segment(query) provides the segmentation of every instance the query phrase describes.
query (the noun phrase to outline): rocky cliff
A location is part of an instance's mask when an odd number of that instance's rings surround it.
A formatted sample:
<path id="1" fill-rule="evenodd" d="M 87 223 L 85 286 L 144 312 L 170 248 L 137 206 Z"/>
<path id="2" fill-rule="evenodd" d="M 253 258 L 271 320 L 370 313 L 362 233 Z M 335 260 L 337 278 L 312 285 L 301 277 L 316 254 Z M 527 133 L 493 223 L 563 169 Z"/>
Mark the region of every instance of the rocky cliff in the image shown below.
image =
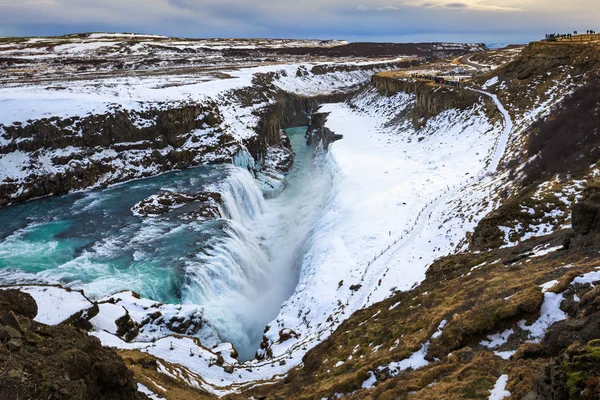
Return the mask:
<path id="1" fill-rule="evenodd" d="M 128 369 L 122 359 L 114 350 L 101 346 L 100 341 L 75 327 L 66 325 L 50 326 L 33 321 L 38 311 L 35 301 L 30 295 L 14 290 L 0 290 L 0 400 L 27 399 L 45 399 L 84 400 L 88 399 L 137 400 L 148 399 L 145 395 L 137 391 L 137 383 L 132 372 Z"/>
<path id="2" fill-rule="evenodd" d="M 330 144 L 343 138 L 343 136 L 335 133 L 325 126 L 329 113 L 314 113 L 312 117 L 306 133 L 307 140 L 307 144 L 313 146 L 318 146 L 326 150 L 327 150 Z"/>
<path id="3" fill-rule="evenodd" d="M 201 104 L 183 104 L 177 107 L 161 108 L 149 108 L 142 111 L 134 111 L 116 107 L 103 114 L 82 116 L 52 117 L 32 121 L 16 122 L 10 126 L 0 126 L 1 137 L 0 156 L 5 156 L 13 171 L 22 171 L 0 183 L 0 206 L 42 196 L 62 194 L 75 190 L 106 185 L 209 162 L 224 162 L 230 160 L 240 146 L 222 127 L 223 120 L 215 103 Z"/>
<path id="4" fill-rule="evenodd" d="M 416 105 L 414 111 L 414 117 L 419 118 L 433 116 L 450 109 L 465 109 L 477 103 L 481 97 L 478 93 L 463 88 L 434 85 L 433 83 L 407 78 L 400 78 L 385 74 L 375 74 L 372 78 L 372 84 L 382 93 L 393 94 L 401 92 L 415 95 Z"/>

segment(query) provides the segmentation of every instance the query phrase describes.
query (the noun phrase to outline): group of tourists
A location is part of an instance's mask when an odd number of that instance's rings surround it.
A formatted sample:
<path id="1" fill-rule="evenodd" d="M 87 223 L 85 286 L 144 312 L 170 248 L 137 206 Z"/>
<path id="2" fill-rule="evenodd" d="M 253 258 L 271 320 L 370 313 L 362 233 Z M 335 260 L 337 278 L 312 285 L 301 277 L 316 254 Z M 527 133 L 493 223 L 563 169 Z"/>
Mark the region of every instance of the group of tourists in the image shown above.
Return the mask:
<path id="1" fill-rule="evenodd" d="M 571 35 L 571 33 L 561 34 L 556 33 L 548 34 L 545 35 L 547 41 L 569 40 L 573 40 L 574 37 L 582 36 L 584 34 L 579 34 L 578 31 L 574 31 Z M 594 30 L 587 30 L 585 34 L 586 35 L 596 35 L 596 31 Z"/>

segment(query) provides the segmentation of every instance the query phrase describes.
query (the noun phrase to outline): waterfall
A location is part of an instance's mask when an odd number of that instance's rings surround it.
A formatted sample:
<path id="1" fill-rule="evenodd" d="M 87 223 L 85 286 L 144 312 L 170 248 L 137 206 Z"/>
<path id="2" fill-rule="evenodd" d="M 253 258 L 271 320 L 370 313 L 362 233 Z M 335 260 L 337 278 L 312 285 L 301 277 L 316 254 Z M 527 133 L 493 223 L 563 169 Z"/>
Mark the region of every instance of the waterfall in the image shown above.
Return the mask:
<path id="1" fill-rule="evenodd" d="M 256 163 L 254 159 L 247 149 L 243 148 L 243 149 L 233 156 L 232 164 L 238 167 L 254 172 L 256 169 Z"/>
<path id="2" fill-rule="evenodd" d="M 269 285 L 269 254 L 261 236 L 256 234 L 255 228 L 260 225 L 267 206 L 255 179 L 246 168 L 231 166 L 225 179 L 212 185 L 208 190 L 220 192 L 223 201 L 222 212 L 224 218 L 219 221 L 218 228 L 196 259 L 188 261 L 185 268 L 186 283 L 183 290 L 185 302 L 203 305 L 207 322 L 214 331 L 218 332 L 223 340 L 235 343 L 242 357 L 247 358 L 252 357 L 264 325 L 260 326 L 256 325 L 254 315 L 261 312 L 250 305 Z M 205 343 L 209 346 L 214 343 Z"/>
<path id="3" fill-rule="evenodd" d="M 277 315 L 282 304 L 293 293 L 298 280 L 306 247 L 314 233 L 314 224 L 326 202 L 331 184 L 331 177 L 322 157 L 316 157 L 312 148 L 306 145 L 304 138 L 305 129 L 294 130 L 290 138 L 296 154 L 294 166 L 286 176 L 287 188 L 274 197 L 265 200 L 259 181 L 244 167 L 250 164 L 242 152 L 234 165 L 228 167 L 226 178 L 212 185 L 208 190 L 220 192 L 223 201 L 222 214 L 218 231 L 210 237 L 204 251 L 186 264 L 185 272 L 186 282 L 183 289 L 183 301 L 202 305 L 208 325 L 219 334 L 221 340 L 234 343 L 242 359 L 252 359 L 261 340 L 265 326 Z M 215 343 L 206 342 L 208 347 Z"/>
<path id="4" fill-rule="evenodd" d="M 247 169 L 236 167 L 232 167 L 230 174 L 224 181 L 212 186 L 211 190 L 219 192 L 222 196 L 225 214 L 227 218 L 245 225 L 249 223 L 258 215 L 264 212 L 265 208 L 265 202 L 261 191 L 258 187 L 253 177 Z"/>

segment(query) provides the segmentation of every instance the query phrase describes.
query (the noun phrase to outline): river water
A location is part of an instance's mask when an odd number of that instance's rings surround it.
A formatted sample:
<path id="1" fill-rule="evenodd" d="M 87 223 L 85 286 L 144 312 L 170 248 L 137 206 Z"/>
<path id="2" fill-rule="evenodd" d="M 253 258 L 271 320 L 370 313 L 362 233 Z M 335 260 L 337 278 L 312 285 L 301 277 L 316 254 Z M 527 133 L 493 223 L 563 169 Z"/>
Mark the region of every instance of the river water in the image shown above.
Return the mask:
<path id="1" fill-rule="evenodd" d="M 102 190 L 46 198 L 0 209 L 0 284 L 27 283 L 60 283 L 66 286 L 84 290 L 89 297 L 98 299 L 126 289 L 136 291 L 143 297 L 167 303 L 197 304 L 203 307 L 208 326 L 215 336 L 207 341 L 231 341 L 237 348 L 242 359 L 252 358 L 260 342 L 265 325 L 275 318 L 281 305 L 293 292 L 298 280 L 305 245 L 311 234 L 311 229 L 325 204 L 331 179 L 322 159 L 311 147 L 305 145 L 305 128 L 288 129 L 296 161 L 286 177 L 286 188 L 277 196 L 266 201 L 257 183 L 247 170 L 231 165 L 204 166 L 119 185 Z M 184 208 L 156 217 L 137 217 L 130 210 L 136 203 L 158 192 L 166 190 L 192 194 L 204 191 L 219 191 L 223 196 L 225 218 L 209 221 L 185 221 L 176 217 Z"/>

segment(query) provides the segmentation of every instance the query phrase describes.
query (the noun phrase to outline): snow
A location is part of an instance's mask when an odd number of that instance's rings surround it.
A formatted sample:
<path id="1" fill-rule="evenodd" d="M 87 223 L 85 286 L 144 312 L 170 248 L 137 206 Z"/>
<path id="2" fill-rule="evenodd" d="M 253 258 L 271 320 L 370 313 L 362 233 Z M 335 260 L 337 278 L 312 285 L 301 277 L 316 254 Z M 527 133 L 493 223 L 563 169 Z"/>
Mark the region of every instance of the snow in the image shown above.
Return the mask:
<path id="1" fill-rule="evenodd" d="M 492 86 L 496 85 L 499 81 L 499 77 L 498 76 L 494 76 L 494 77 L 485 82 L 483 86 L 482 85 L 482 89 L 486 90 Z"/>
<path id="2" fill-rule="evenodd" d="M 497 348 L 501 346 L 507 342 L 509 337 L 515 332 L 512 328 L 504 331 L 504 332 L 491 335 L 487 336 L 487 340 L 482 340 L 480 343 L 481 345 L 491 349 Z"/>
<path id="3" fill-rule="evenodd" d="M 390 97 L 382 97 L 375 93 L 368 93 L 355 100 L 355 108 L 342 104 L 327 104 L 320 111 L 329 113 L 327 127 L 345 137 L 329 146 L 328 160 L 335 175 L 332 193 L 305 259 L 296 291 L 290 300 L 284 304 L 275 323 L 278 329 L 272 329 L 266 334 L 274 343 L 279 328 L 291 327 L 301 334 L 303 344 L 315 342 L 313 338 L 326 334 L 353 311 L 385 298 L 394 290 L 407 290 L 423 279 L 426 268 L 435 258 L 453 251 L 455 245 L 477 221 L 455 220 L 456 226 L 439 231 L 434 228 L 448 218 L 447 210 L 455 207 L 460 197 L 468 203 L 481 200 L 469 199 L 463 190 L 465 183 L 476 184 L 496 169 L 511 127 L 510 118 L 503 129 L 490 125 L 478 106 L 468 111 L 448 111 L 430 120 L 423 130 L 417 133 L 408 125 L 392 128 L 386 127 L 385 123 L 415 100 L 412 96 L 400 93 Z M 282 354 L 291 348 L 298 349 L 298 343 L 272 345 L 273 354 Z M 356 292 L 351 292 L 348 284 L 336 291 L 340 279 L 363 286 Z M 326 318 L 340 310 L 332 324 Z M 398 226 L 407 228 L 408 232 L 398 230 Z M 319 334 L 315 333 L 315 327 L 321 327 Z M 338 309 L 338 300 L 345 306 Z"/>
<path id="4" fill-rule="evenodd" d="M 126 310 L 132 320 L 142 326 L 135 341 L 145 342 L 162 338 L 175 333 L 169 330 L 165 325 L 164 321 L 176 320 L 187 321 L 191 320 L 202 325 L 203 315 L 203 308 L 192 304 L 177 305 L 173 304 L 163 304 L 155 301 L 137 297 L 132 291 L 125 291 L 99 300 L 106 303 L 100 305 L 100 312 L 96 317 L 98 320 L 99 330 L 105 330 L 113 334 L 117 332 L 107 328 L 111 328 L 115 320 L 125 315 L 121 310 Z M 232 350 L 232 345 L 228 343 L 222 344 L 218 351 L 223 351 L 223 357 L 229 357 Z M 152 314 L 160 313 L 163 323 L 157 325 L 152 318 Z M 209 337 L 212 332 L 209 333 L 205 332 Z"/>
<path id="5" fill-rule="evenodd" d="M 511 350 L 507 351 L 494 351 L 494 354 L 500 357 L 505 360 L 511 359 L 510 358 L 511 356 L 516 353 L 516 350 Z"/>
<path id="6" fill-rule="evenodd" d="M 558 284 L 558 280 L 552 280 L 541 285 L 542 293 L 546 293 L 547 292 L 557 284 Z"/>
<path id="7" fill-rule="evenodd" d="M 222 345 L 211 351 L 189 338 L 167 337 L 164 332 L 140 332 L 141 340 L 159 337 L 154 343 L 126 343 L 116 336 L 115 319 L 127 309 L 132 319 L 138 322 L 147 317 L 150 304 L 127 293 L 116 295 L 117 305 L 104 304 L 94 323 L 98 331 L 91 333 L 111 347 L 139 349 L 202 375 L 204 381 L 195 383 L 215 394 L 226 394 L 249 382 L 281 378 L 291 368 L 300 364 L 305 353 L 319 343 L 356 310 L 388 297 L 396 290 L 407 290 L 424 279 L 427 266 L 440 256 L 454 252 L 460 241 L 494 205 L 479 206 L 489 195 L 512 128 L 512 122 L 507 112 L 494 95 L 480 91 L 495 102 L 504 118 L 503 127 L 488 121 L 482 103 L 464 111 L 450 110 L 430 119 L 422 129 L 416 132 L 410 123 L 392 126 L 388 124 L 403 110 L 414 105 L 414 95 L 381 96 L 374 89 L 353 100 L 355 108 L 343 103 L 324 105 L 321 111 L 330 113 L 326 126 L 345 137 L 331 146 L 323 161 L 333 177 L 326 207 L 320 214 L 305 245 L 299 282 L 293 295 L 282 307 L 266 335 L 274 355 L 273 360 L 238 363 L 233 375 L 214 365 L 215 351 L 223 352 L 227 363 L 234 364 L 229 348 Z M 197 102 L 219 99 L 232 89 L 250 85 L 253 75 L 258 72 L 272 72 L 280 74 L 274 83 L 281 88 L 302 95 L 327 94 L 368 81 L 372 72 L 358 71 L 317 76 L 310 73 L 301 79 L 293 78 L 300 67 L 310 70 L 311 65 L 284 65 L 231 71 L 232 79 L 205 82 L 185 81 L 181 86 L 167 86 L 167 81 L 162 78 L 108 80 L 106 85 L 91 89 L 76 83 L 53 104 L 46 93 L 37 94 L 36 88 L 19 88 L 14 91 L 0 90 L 0 106 L 7 105 L 0 121 L 13 121 L 34 115 L 67 115 L 104 112 L 111 102 L 118 102 L 128 109 L 139 110 L 141 103 L 171 102 L 183 99 Z M 238 140 L 250 137 L 257 120 L 251 113 L 262 105 L 242 109 L 236 104 L 226 105 L 222 102 L 220 108 L 226 123 Z M 408 358 L 388 365 L 395 372 L 425 366 L 428 342 Z M 278 343 L 279 330 L 293 328 L 300 336 Z M 352 284 L 362 284 L 356 293 L 348 289 Z M 22 110 L 30 100 L 34 101 L 34 109 Z M 442 322 L 432 338 L 439 337 L 444 326 Z M 114 157 L 113 153 L 106 151 L 96 157 Z M 461 216 L 467 209 L 472 219 L 466 220 Z M 338 282 L 343 279 L 347 283 L 337 291 Z M 251 161 L 241 155 L 236 162 Z M 332 322 L 326 320 L 336 313 Z M 372 62 L 375 68 L 385 68 Z"/>
<path id="8" fill-rule="evenodd" d="M 368 389 L 373 387 L 377 381 L 376 375 L 371 371 L 369 371 L 369 377 L 362 383 L 361 387 L 364 389 Z"/>
<path id="9" fill-rule="evenodd" d="M 539 257 L 544 256 L 553 252 L 560 250 L 564 248 L 564 246 L 560 245 L 559 246 L 549 247 L 549 245 L 542 245 L 535 247 L 533 250 L 534 255 L 531 257 Z"/>
<path id="10" fill-rule="evenodd" d="M 596 282 L 600 281 L 600 271 L 595 271 L 588 273 L 578 277 L 573 280 L 571 284 L 589 284 L 593 287 L 595 287 L 593 283 Z"/>
<path id="11" fill-rule="evenodd" d="M 443 320 L 438 327 L 436 332 L 432 335 L 432 339 L 435 339 L 441 336 L 443 329 L 447 323 L 447 320 Z"/>
<path id="12" fill-rule="evenodd" d="M 113 334 L 116 334 L 118 328 L 115 322 L 126 315 L 126 310 L 121 306 L 108 303 L 98 305 L 100 310 L 98 314 L 90 320 L 94 328 L 99 331 L 106 331 Z"/>
<path id="13" fill-rule="evenodd" d="M 409 358 L 402 360 L 398 362 L 393 362 L 387 365 L 390 371 L 390 376 L 396 376 L 402 371 L 409 369 L 417 369 L 425 366 L 430 363 L 424 358 L 427 354 L 429 348 L 429 344 L 428 342 L 422 345 L 421 349 L 413 353 Z M 379 367 L 379 369 L 383 369 L 383 367 Z"/>
<path id="14" fill-rule="evenodd" d="M 152 400 L 160 400 L 164 398 L 160 397 L 150 390 L 149 388 L 138 382 L 137 385 L 138 387 L 138 391 L 145 394 L 146 395 Z"/>
<path id="15" fill-rule="evenodd" d="M 534 322 L 533 324 L 528 326 L 525 321 L 520 321 L 519 324 L 520 328 L 529 332 L 528 341 L 535 342 L 539 342 L 545 335 L 548 328 L 555 323 L 566 319 L 568 315 L 560 309 L 560 305 L 564 299 L 562 293 L 558 294 L 547 292 L 544 295 L 544 300 L 540 311 L 541 315 L 539 319 Z"/>
<path id="16" fill-rule="evenodd" d="M 37 304 L 38 312 L 34 320 L 41 323 L 49 325 L 57 325 L 65 321 L 77 313 L 91 308 L 92 304 L 81 292 L 75 291 L 70 291 L 54 286 L 16 286 L 12 287 L 0 287 L 0 290 L 5 289 L 17 289 L 31 295 Z"/>
<path id="17" fill-rule="evenodd" d="M 508 375 L 501 375 L 496 382 L 494 388 L 490 392 L 489 400 L 501 400 L 512 395 L 510 392 L 506 390 L 506 385 L 508 381 Z"/>

